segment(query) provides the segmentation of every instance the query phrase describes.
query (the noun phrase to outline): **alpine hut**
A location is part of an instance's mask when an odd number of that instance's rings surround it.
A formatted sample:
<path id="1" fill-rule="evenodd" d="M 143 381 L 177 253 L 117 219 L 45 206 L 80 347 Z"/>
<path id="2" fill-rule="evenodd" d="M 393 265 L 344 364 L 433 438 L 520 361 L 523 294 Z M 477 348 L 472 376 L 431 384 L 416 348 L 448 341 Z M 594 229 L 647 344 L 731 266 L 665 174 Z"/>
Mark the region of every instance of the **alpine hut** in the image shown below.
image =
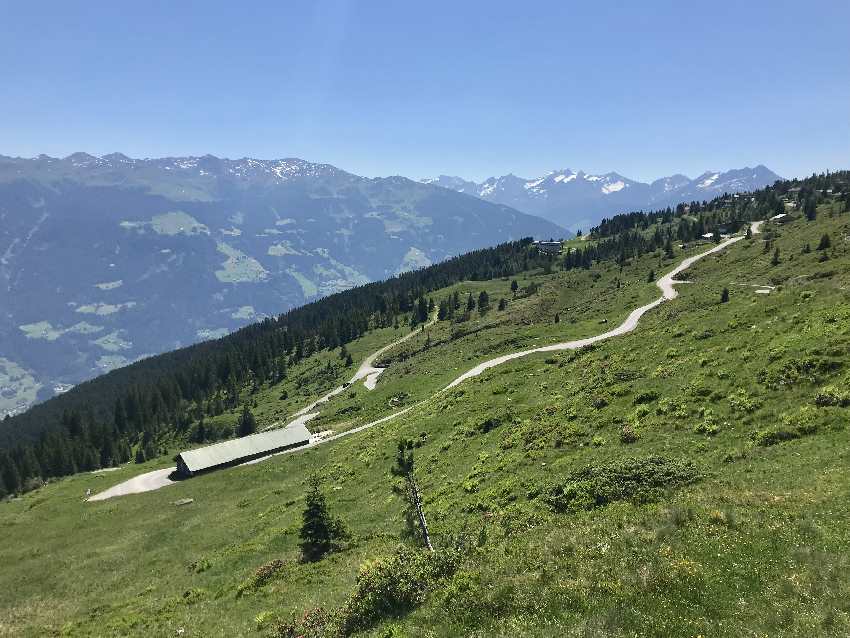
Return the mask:
<path id="1" fill-rule="evenodd" d="M 285 428 L 267 431 L 183 452 L 176 457 L 178 475 L 185 478 L 204 472 L 232 466 L 290 449 L 307 445 L 310 440 L 310 433 L 302 423 Z"/>

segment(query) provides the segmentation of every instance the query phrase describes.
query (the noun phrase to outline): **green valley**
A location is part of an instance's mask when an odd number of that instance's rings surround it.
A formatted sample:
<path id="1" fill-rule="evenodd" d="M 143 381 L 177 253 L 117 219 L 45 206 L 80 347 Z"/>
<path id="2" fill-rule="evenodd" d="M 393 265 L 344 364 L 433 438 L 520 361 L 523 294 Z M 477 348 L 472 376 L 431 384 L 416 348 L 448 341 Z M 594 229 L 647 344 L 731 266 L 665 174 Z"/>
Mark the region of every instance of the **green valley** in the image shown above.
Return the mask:
<path id="1" fill-rule="evenodd" d="M 391 280 L 342 293 L 206 346 L 161 356 L 82 386 L 16 421 L 28 437 L 6 456 L 19 474 L 14 496 L 0 505 L 0 636 L 644 636 L 840 636 L 850 634 L 850 422 L 850 174 L 845 171 L 663 211 L 616 216 L 548 258 L 529 242 L 518 242 Z M 177 482 L 154 491 L 89 503 L 85 498 L 144 472 L 172 466 L 175 452 L 229 436 L 246 405 L 261 429 L 284 426 L 298 411 L 350 379 L 366 356 L 410 334 L 374 361 L 383 370 L 373 390 L 356 381 L 318 407 L 310 431 L 342 433 L 399 412 L 397 417 L 323 444 Z M 581 348 L 534 353 L 496 365 L 447 389 L 454 379 L 495 357 L 607 333 L 661 294 L 655 282 L 686 259 L 717 248 L 678 275 L 677 295 L 646 312 L 633 330 Z M 304 561 L 298 544 L 309 477 L 318 477 L 329 510 L 347 529 L 339 546 L 318 560 Z M 404 476 L 394 471 L 400 441 L 410 455 L 435 551 L 426 550 L 406 512 Z M 38 477 L 24 469 L 53 462 L 52 443 L 61 439 L 80 452 Z M 103 449 L 143 451 L 136 464 Z M 140 397 L 145 418 L 124 411 Z M 109 461 L 87 464 L 90 448 Z"/>

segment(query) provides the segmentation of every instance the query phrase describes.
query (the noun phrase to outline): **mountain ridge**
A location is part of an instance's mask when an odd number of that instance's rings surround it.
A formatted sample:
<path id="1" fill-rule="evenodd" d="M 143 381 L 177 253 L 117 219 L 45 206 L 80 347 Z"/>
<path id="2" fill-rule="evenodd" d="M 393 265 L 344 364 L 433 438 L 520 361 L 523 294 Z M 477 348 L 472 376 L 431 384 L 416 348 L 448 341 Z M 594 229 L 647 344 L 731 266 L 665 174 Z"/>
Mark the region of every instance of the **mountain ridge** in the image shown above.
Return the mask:
<path id="1" fill-rule="evenodd" d="M 593 174 L 568 168 L 550 171 L 541 177 L 528 179 L 510 173 L 499 177 L 491 177 L 479 183 L 455 176 L 441 175 L 436 178 L 423 178 L 422 182 L 473 195 L 482 199 L 505 204 L 531 214 L 539 215 L 571 230 L 586 229 L 604 218 L 622 212 L 662 208 L 683 202 L 707 200 L 726 192 L 733 193 L 752 191 L 772 184 L 782 178 L 762 164 L 756 166 L 724 171 L 707 171 L 692 179 L 681 173 L 659 178 L 648 183 L 630 179 L 616 172 Z"/>
<path id="2" fill-rule="evenodd" d="M 59 159 L 44 155 L 25 159 L 0 156 L 0 308 L 0 415 L 15 412 L 81 381 L 152 354 L 223 335 L 256 320 L 275 315 L 322 296 L 441 261 L 464 252 L 528 236 L 563 236 L 568 233 L 557 225 L 501 205 L 399 177 L 364 178 L 331 165 L 292 158 L 274 160 L 222 159 L 211 155 L 144 159 L 113 153 L 100 157 L 80 152 Z"/>

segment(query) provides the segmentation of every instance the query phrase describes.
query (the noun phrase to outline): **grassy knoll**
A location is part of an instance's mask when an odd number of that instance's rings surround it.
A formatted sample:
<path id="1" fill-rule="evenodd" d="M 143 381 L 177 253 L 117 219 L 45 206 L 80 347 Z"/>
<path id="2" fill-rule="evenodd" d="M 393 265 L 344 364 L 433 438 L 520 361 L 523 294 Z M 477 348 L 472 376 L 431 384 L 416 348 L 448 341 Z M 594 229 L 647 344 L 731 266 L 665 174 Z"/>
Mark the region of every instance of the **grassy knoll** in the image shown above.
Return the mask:
<path id="1" fill-rule="evenodd" d="M 400 419 L 318 448 L 188 480 L 160 491 L 89 504 L 81 502 L 86 487 L 106 488 L 148 465 L 64 479 L 1 506 L 0 635 L 125 636 L 271 636 L 276 622 L 318 607 L 339 611 L 331 625 L 369 636 L 774 636 L 847 635 L 850 630 L 850 483 L 850 367 L 850 216 L 826 205 L 813 223 L 801 219 L 740 242 L 692 267 L 677 299 L 647 313 L 636 331 L 578 352 L 534 355 L 499 366 L 425 402 Z M 507 280 L 457 285 L 464 293 L 486 288 L 492 303 L 504 295 L 509 306 L 459 324 L 440 323 L 387 355 L 390 365 L 373 393 L 355 387 L 329 402 L 316 424 L 342 430 L 424 398 L 479 361 L 511 350 L 594 334 L 617 324 L 631 308 L 658 296 L 645 277 L 651 268 L 659 275 L 681 258 L 647 255 L 636 263 L 568 273 L 526 273 L 519 283 L 539 282 L 539 293 L 513 301 Z M 390 470 L 400 436 L 414 438 L 417 472 L 436 546 L 446 552 L 466 530 L 470 542 L 438 566 L 389 558 L 404 541 L 402 511 Z M 348 549 L 311 565 L 298 563 L 297 536 L 306 477 L 314 471 L 322 475 L 332 511 L 347 522 L 353 534 Z M 321 353 L 284 381 L 290 398 L 280 401 L 282 385 L 256 393 L 261 424 L 274 421 L 352 374 L 350 368 L 299 386 L 299 375 L 332 359 L 339 365 L 338 353 Z M 356 360 L 404 332 L 387 329 L 349 347 Z M 364 593 L 374 582 L 400 602 L 389 612 Z M 422 587 L 414 593 L 395 591 L 408 580 Z M 815 248 L 825 232 L 833 240 L 826 251 Z"/>

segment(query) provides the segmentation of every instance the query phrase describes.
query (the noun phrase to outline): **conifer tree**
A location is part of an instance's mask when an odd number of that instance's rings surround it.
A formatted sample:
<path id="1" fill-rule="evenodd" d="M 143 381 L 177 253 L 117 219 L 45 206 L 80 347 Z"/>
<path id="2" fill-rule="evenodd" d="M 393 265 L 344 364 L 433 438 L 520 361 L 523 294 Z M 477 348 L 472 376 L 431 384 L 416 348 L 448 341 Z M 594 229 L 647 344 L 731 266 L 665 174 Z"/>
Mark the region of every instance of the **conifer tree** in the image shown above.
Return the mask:
<path id="1" fill-rule="evenodd" d="M 805 216 L 808 221 L 813 221 L 817 218 L 816 202 L 813 196 L 806 198 L 803 207 Z"/>
<path id="2" fill-rule="evenodd" d="M 723 288 L 721 295 L 721 303 L 727 303 L 729 300 L 729 292 L 728 288 Z"/>
<path id="3" fill-rule="evenodd" d="M 302 513 L 302 525 L 299 533 L 302 558 L 305 562 L 313 562 L 319 560 L 329 553 L 340 549 L 342 541 L 347 538 L 348 534 L 342 521 L 331 516 L 325 497 L 321 489 L 321 481 L 317 475 L 313 474 L 308 478 L 308 488 L 305 497 L 305 508 Z"/>
<path id="4" fill-rule="evenodd" d="M 257 429 L 257 426 L 255 418 L 247 404 L 243 404 L 243 409 L 237 424 L 237 436 L 242 437 L 255 433 Z"/>
<path id="5" fill-rule="evenodd" d="M 489 309 L 489 297 L 488 293 L 484 290 L 482 290 L 479 295 L 478 300 L 478 307 L 479 311 L 482 315 L 486 313 Z"/>

